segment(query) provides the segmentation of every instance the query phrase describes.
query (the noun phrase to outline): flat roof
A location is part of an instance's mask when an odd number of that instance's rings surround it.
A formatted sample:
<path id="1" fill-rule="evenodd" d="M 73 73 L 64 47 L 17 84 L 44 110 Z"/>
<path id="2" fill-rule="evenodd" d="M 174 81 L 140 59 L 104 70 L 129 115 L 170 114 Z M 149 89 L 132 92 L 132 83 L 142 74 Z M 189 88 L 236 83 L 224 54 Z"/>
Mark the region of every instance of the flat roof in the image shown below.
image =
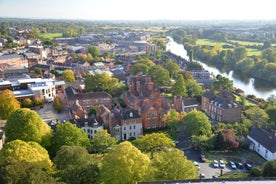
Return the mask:
<path id="1" fill-rule="evenodd" d="M 14 96 L 17 97 L 29 96 L 34 95 L 32 91 L 30 90 L 16 90 L 18 91 L 13 91 Z"/>

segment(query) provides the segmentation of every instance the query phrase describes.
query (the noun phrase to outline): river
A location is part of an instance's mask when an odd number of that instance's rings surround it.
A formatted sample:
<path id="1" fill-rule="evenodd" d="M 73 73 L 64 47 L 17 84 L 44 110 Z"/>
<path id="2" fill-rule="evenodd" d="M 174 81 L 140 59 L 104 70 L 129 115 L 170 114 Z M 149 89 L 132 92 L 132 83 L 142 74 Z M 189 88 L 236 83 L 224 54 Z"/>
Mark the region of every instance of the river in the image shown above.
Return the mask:
<path id="1" fill-rule="evenodd" d="M 255 95 L 256 97 L 266 99 L 273 94 L 276 95 L 276 86 L 272 86 L 272 84 L 267 83 L 267 82 L 256 79 L 242 75 L 236 72 L 230 71 L 223 71 L 216 68 L 212 66 L 210 66 L 200 61 L 195 61 L 201 63 L 204 68 L 205 69 L 215 76 L 219 74 L 233 81 L 233 85 L 237 88 L 242 89 L 245 93 L 247 95 Z M 166 46 L 166 50 L 171 52 L 186 59 L 188 59 L 187 53 L 182 44 L 179 44 L 174 41 L 171 37 L 169 37 L 169 41 Z"/>

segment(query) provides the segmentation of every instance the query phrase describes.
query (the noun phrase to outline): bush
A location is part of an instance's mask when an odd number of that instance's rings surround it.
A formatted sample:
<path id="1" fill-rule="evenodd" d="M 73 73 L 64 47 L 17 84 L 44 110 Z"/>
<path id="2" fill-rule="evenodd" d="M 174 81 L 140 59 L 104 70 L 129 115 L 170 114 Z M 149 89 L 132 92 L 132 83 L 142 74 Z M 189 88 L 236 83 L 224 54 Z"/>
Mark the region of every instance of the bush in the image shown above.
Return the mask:
<path id="1" fill-rule="evenodd" d="M 250 176 L 253 177 L 260 177 L 262 174 L 262 170 L 260 168 L 254 167 L 256 168 L 252 168 L 250 172 Z"/>

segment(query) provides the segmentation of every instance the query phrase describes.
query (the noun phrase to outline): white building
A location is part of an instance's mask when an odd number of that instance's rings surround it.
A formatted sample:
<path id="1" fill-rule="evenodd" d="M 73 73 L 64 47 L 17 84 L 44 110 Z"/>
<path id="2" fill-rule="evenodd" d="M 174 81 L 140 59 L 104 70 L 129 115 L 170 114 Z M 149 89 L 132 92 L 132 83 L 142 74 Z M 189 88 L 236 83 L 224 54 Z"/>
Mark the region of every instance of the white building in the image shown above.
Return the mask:
<path id="1" fill-rule="evenodd" d="M 275 127 L 268 130 L 262 129 L 258 127 L 253 127 L 247 137 L 250 141 L 250 149 L 257 152 L 257 153 L 265 159 L 267 160 L 271 160 L 276 159 L 276 131 Z"/>

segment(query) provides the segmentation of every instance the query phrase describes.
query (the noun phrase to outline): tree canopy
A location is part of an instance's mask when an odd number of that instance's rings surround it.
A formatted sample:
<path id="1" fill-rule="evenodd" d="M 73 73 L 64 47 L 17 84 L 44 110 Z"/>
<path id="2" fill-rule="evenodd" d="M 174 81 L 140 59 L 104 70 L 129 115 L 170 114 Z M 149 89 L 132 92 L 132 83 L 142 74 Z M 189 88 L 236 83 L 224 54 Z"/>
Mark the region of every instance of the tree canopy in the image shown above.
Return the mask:
<path id="1" fill-rule="evenodd" d="M 140 72 L 142 72 L 142 74 L 147 75 L 149 70 L 149 66 L 143 63 L 135 63 L 131 68 L 130 73 L 133 77 L 134 76 L 138 74 Z"/>
<path id="2" fill-rule="evenodd" d="M 6 120 L 10 115 L 12 113 L 16 110 L 20 108 L 20 104 L 16 99 L 12 91 L 8 90 L 2 90 L 4 91 L 0 91 L 0 102 L 1 100 L 0 107 L 0 115 L 1 119 L 2 119 Z"/>
<path id="3" fill-rule="evenodd" d="M 153 169 L 153 175 L 154 181 L 177 180 L 197 179 L 198 177 L 197 170 L 193 163 L 184 156 L 182 150 L 171 148 L 171 150 L 158 152 L 155 157 L 151 161 L 151 169 Z"/>
<path id="4" fill-rule="evenodd" d="M 58 124 L 52 138 L 52 154 L 55 155 L 55 154 L 61 147 L 62 146 L 66 145 L 71 146 L 75 146 L 88 147 L 90 144 L 89 138 L 87 136 L 85 132 L 81 129 L 75 126 L 71 123 L 69 122 L 65 122 L 67 123 Z"/>
<path id="5" fill-rule="evenodd" d="M 227 149 L 237 149 L 239 147 L 239 143 L 238 139 L 231 129 L 225 129 L 223 130 L 219 133 L 218 138 L 220 146 L 220 148 Z"/>
<path id="6" fill-rule="evenodd" d="M 153 158 L 153 153 L 156 151 L 163 149 L 167 149 L 175 146 L 171 139 L 167 137 L 164 133 L 154 133 L 150 134 L 147 134 L 143 136 L 140 137 L 134 141 L 134 144 L 142 151 L 151 153 L 151 158 Z"/>
<path id="7" fill-rule="evenodd" d="M 43 120 L 35 111 L 25 108 L 21 108 L 12 113 L 8 119 L 5 128 L 6 140 L 7 142 L 12 141 L 18 139 L 25 141 L 33 141 L 38 143 L 45 147 L 49 147 L 50 145 L 50 139 L 52 135 L 52 131 L 49 125 L 43 121 Z"/>
<path id="8" fill-rule="evenodd" d="M 121 143 L 117 146 L 109 153 L 105 156 L 102 162 L 101 175 L 102 180 L 103 184 L 111 184 L 109 183 L 118 184 L 126 183 L 133 184 L 139 181 L 143 181 L 143 180 L 147 173 L 149 168 L 150 163 L 150 159 L 146 155 L 142 153 L 128 141 L 126 141 Z"/>
<path id="9" fill-rule="evenodd" d="M 52 163 L 49 157 L 47 150 L 45 149 L 37 143 L 35 142 L 27 142 L 20 140 L 15 140 L 5 144 L 3 148 L 0 152 L 0 164 L 7 163 L 13 163 L 17 162 L 24 161 L 32 163 L 39 163 L 39 165 L 47 169 L 49 169 L 52 165 Z"/>
<path id="10" fill-rule="evenodd" d="M 276 177 L 276 159 L 273 159 L 275 160 L 271 160 L 266 162 L 265 163 L 263 167 L 263 176 L 266 177 Z"/>
<path id="11" fill-rule="evenodd" d="M 233 82 L 234 81 L 231 81 L 227 78 L 220 75 L 217 75 L 215 80 L 214 81 L 213 85 L 214 85 L 215 90 L 219 91 L 221 89 L 226 89 L 232 91 L 234 89 Z"/>
<path id="12" fill-rule="evenodd" d="M 266 111 L 257 106 L 253 106 L 255 107 L 250 107 L 250 108 L 244 111 L 245 115 L 253 122 L 260 127 L 266 127 L 268 122 L 269 117 L 267 113 L 265 112 Z"/>
<path id="13" fill-rule="evenodd" d="M 64 70 L 63 73 L 64 80 L 67 82 L 74 82 L 75 80 L 75 75 L 73 71 L 71 70 Z"/>
<path id="14" fill-rule="evenodd" d="M 150 75 L 153 82 L 161 86 L 163 85 L 167 85 L 168 84 L 170 79 L 169 74 L 169 72 L 161 66 L 160 65 L 156 65 L 152 67 L 151 67 L 149 71 L 149 75 Z"/>
<path id="15" fill-rule="evenodd" d="M 194 110 L 190 112 L 189 112 L 184 119 L 184 124 L 188 132 L 192 135 L 200 136 L 203 135 L 211 135 L 211 124 L 208 118 L 203 112 L 195 110 Z"/>
<path id="16" fill-rule="evenodd" d="M 91 141 L 91 148 L 92 152 L 98 152 L 103 153 L 107 151 L 107 149 L 111 148 L 112 146 L 116 145 L 117 141 L 114 137 L 110 137 L 112 136 L 105 130 L 98 130 L 95 134 L 92 140 Z"/>
<path id="17" fill-rule="evenodd" d="M 178 64 L 174 62 L 169 61 L 169 63 L 168 61 L 165 67 L 168 71 L 171 78 L 173 78 L 177 77 L 177 75 L 180 70 L 180 68 Z"/>
<path id="18" fill-rule="evenodd" d="M 174 85 L 172 86 L 171 91 L 173 95 L 180 96 L 187 96 L 187 92 L 185 82 L 183 77 L 180 73 L 179 75 L 177 75 L 176 81 Z"/>

